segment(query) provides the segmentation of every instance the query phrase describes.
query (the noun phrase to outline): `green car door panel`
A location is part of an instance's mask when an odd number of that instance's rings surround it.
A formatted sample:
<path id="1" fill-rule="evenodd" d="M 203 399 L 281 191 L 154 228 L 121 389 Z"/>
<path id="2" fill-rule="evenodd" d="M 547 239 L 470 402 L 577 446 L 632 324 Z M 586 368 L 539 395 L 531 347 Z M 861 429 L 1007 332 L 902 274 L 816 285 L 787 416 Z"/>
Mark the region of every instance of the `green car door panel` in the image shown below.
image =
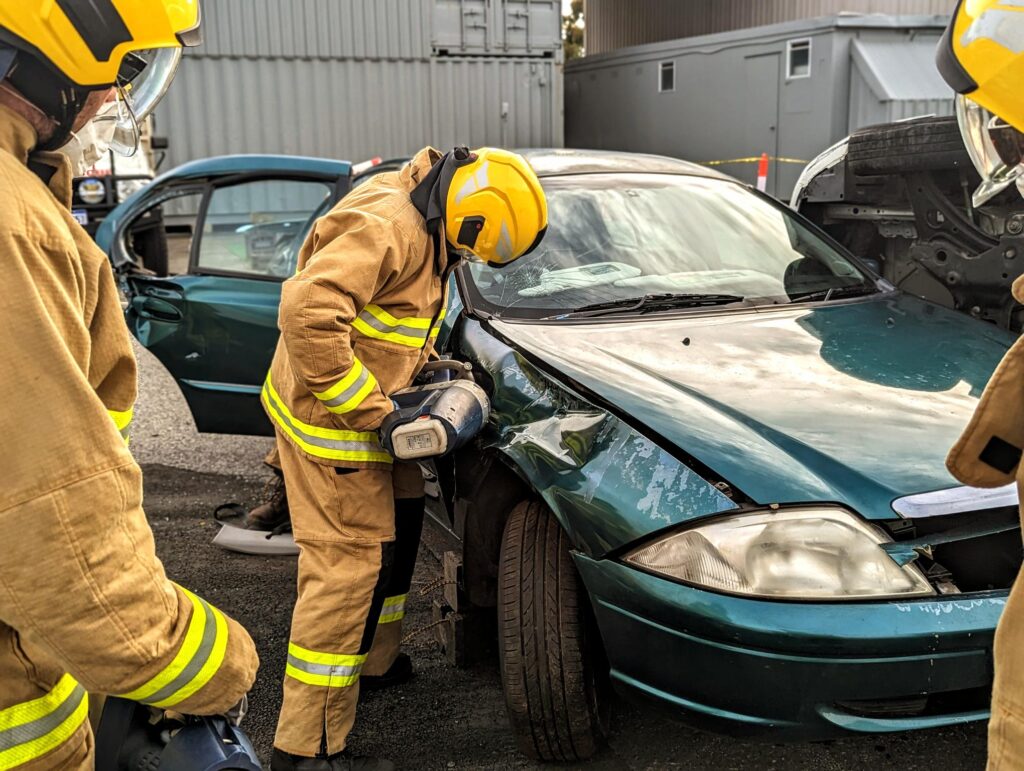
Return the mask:
<path id="1" fill-rule="evenodd" d="M 603 399 L 693 457 L 757 503 L 837 502 L 873 519 L 894 519 L 891 501 L 901 495 L 956 486 L 944 465 L 945 453 L 968 422 L 988 377 L 1013 340 L 996 328 L 906 295 L 891 294 L 831 305 L 635 321 L 576 324 L 489 322 L 499 335 Z"/>
<path id="2" fill-rule="evenodd" d="M 172 279 L 157 279 L 134 275 L 128 278 L 132 296 L 126 314 L 126 320 L 133 335 L 167 367 L 182 390 L 200 432 L 266 435 L 272 435 L 273 431 L 259 401 L 259 394 L 278 338 L 277 317 L 281 286 L 279 282 L 216 276 L 183 276 Z M 169 305 L 179 315 L 175 319 L 163 311 L 162 305 Z"/>
<path id="3" fill-rule="evenodd" d="M 657 530 L 696 518 L 734 509 L 736 505 L 716 487 L 617 418 L 554 383 L 520 355 L 485 331 L 478 321 L 468 320 L 461 326 L 461 356 L 469 360 L 490 379 L 493 417 L 482 440 L 483 447 L 501 452 L 551 508 L 578 548 L 590 555 L 601 555 Z"/>

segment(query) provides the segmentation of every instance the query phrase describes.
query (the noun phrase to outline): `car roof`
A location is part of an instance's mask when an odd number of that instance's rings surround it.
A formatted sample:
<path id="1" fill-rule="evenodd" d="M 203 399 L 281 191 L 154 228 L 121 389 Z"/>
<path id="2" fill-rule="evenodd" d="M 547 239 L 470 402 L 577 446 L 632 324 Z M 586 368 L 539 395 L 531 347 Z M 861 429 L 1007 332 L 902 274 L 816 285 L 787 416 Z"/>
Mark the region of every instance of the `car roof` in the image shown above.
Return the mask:
<path id="1" fill-rule="evenodd" d="M 732 179 L 705 166 L 665 156 L 614 151 L 567 149 L 526 149 L 518 150 L 530 163 L 539 177 L 600 173 L 651 173 L 674 174 L 725 179 Z"/>
<path id="2" fill-rule="evenodd" d="M 172 178 L 215 176 L 229 174 L 255 174 L 285 171 L 321 174 L 332 176 L 347 176 L 351 170 L 350 162 L 315 157 L 263 154 L 239 154 L 218 156 L 187 162 L 170 170 L 160 177 L 158 181 L 165 181 Z"/>

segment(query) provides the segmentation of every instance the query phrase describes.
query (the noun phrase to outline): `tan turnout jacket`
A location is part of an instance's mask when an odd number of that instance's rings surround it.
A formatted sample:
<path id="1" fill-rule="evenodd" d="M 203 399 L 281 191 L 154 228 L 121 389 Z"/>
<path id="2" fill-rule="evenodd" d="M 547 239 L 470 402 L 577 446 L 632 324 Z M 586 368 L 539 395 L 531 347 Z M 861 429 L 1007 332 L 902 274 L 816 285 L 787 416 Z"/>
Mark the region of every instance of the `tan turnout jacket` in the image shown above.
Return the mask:
<path id="1" fill-rule="evenodd" d="M 62 155 L 41 152 L 31 157 L 54 172 L 48 186 L 27 166 L 37 135 L 26 121 L 0 105 L 0 409 L 0 740 L 0 769 L 31 761 L 47 768 L 76 765 L 89 751 L 86 691 L 123 695 L 190 713 L 216 713 L 232 707 L 250 687 L 259 661 L 247 631 L 210 605 L 167 580 L 143 511 L 141 473 L 126 444 L 136 390 L 136 366 L 110 264 L 71 215 L 71 166 Z"/>
<path id="2" fill-rule="evenodd" d="M 279 432 L 317 463 L 341 467 L 364 468 L 389 467 L 392 459 L 380 446 L 375 429 L 392 409 L 389 395 L 410 385 L 429 355 L 443 316 L 445 248 L 438 257 L 422 216 L 409 197 L 440 156 L 437 151 L 427 147 L 398 173 L 383 173 L 354 190 L 314 225 L 298 256 L 298 273 L 283 284 L 279 318 L 281 336 L 263 392 L 263 405 Z"/>
<path id="3" fill-rule="evenodd" d="M 1024 492 L 1024 470 L 1020 461 L 1024 443 L 1024 337 L 1020 337 L 1007 353 L 993 375 L 966 430 L 949 454 L 947 464 L 952 474 L 964 484 L 981 487 L 997 487 L 1017 481 L 1018 492 Z M 989 724 L 988 771 L 1013 771 L 1024 767 L 1024 578 L 1019 576 L 1012 590 L 996 631 L 994 650 L 994 677 L 991 718 Z M 1024 302 L 1024 278 L 1018 278 L 1013 285 L 1013 295 L 1020 302 Z"/>

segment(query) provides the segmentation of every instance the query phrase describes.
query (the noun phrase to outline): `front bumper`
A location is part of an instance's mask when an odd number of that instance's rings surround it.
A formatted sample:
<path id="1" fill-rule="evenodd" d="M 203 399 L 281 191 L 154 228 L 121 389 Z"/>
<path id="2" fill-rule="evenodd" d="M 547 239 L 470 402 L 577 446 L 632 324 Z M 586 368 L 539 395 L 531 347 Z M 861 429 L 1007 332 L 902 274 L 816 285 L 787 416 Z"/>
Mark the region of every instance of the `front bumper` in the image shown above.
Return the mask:
<path id="1" fill-rule="evenodd" d="M 852 732 L 889 732 L 942 726 L 988 718 L 986 691 L 992 680 L 991 648 L 995 627 L 1006 600 L 1007 592 L 868 603 L 792 603 L 740 598 L 699 590 L 652 576 L 610 560 L 593 560 L 577 553 L 574 558 L 590 595 L 611 668 L 613 683 L 621 690 L 654 701 L 699 727 L 735 735 L 773 734 L 772 738 L 804 740 L 829 738 Z M 912 714 L 905 704 L 931 695 L 930 705 Z"/>

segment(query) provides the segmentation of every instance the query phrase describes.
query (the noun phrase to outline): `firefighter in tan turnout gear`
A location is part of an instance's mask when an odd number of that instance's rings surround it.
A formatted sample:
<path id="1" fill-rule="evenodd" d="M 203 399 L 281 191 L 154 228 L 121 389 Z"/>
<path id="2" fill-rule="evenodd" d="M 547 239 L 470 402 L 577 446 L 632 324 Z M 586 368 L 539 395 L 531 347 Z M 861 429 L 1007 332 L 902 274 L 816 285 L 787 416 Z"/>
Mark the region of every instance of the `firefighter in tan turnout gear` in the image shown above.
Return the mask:
<path id="1" fill-rule="evenodd" d="M 419 533 L 403 533 L 403 522 L 422 520 L 423 482 L 418 466 L 394 462 L 382 446 L 377 427 L 395 409 L 389 395 L 410 385 L 430 355 L 445 311 L 448 276 L 464 254 L 499 267 L 527 253 L 540 242 L 547 222 L 546 201 L 535 174 L 522 157 L 502 150 L 459 148 L 443 156 L 427 147 L 400 172 L 382 174 L 353 191 L 315 225 L 300 252 L 297 274 L 283 285 L 279 319 L 281 338 L 263 390 L 263 404 L 275 426 L 295 540 L 300 547 L 297 599 L 288 646 L 283 704 L 276 734 L 272 769 L 389 769 L 388 761 L 351 757 L 342 752 L 354 721 L 360 676 L 376 633 L 389 637 L 375 647 L 374 657 L 393 659 L 398 642 L 382 622 L 401 617 L 415 552 Z"/>
<path id="2" fill-rule="evenodd" d="M 0 5 L 0 282 L 0 434 L 4 442 L 0 515 L 0 768 L 93 768 L 93 740 L 88 719 L 89 694 L 113 694 L 186 713 L 215 714 L 230 711 L 250 689 L 259 660 L 246 630 L 201 598 L 168 580 L 154 550 L 154 540 L 141 506 L 141 474 L 127 447 L 136 389 L 136 366 L 110 264 L 71 215 L 71 162 L 57 150 L 117 94 L 118 110 L 101 132 L 122 149 L 135 145 L 137 126 L 163 94 L 183 46 L 198 41 L 199 8 L 194 0 L 136 3 L 25 0 Z"/>
<path id="3" fill-rule="evenodd" d="M 958 93 L 957 112 L 965 144 L 983 181 L 973 196 L 976 205 L 1002 194 L 1011 203 L 1018 194 L 1024 195 L 1024 31 L 1024 4 L 1010 0 L 961 0 L 940 46 L 937 63 L 945 79 Z M 1024 474 L 1021 458 L 1024 447 L 1024 338 L 1019 339 L 1007 353 L 990 380 L 970 424 L 949 455 L 947 463 L 951 472 L 964 484 L 982 487 L 995 487 L 1015 483 L 1021 493 Z M 995 635 L 993 692 L 988 746 L 990 771 L 1024 770 L 1024 577 L 1017 577 Z M 1016 279 L 1012 290 L 1016 301 L 1024 303 L 1024 277 Z"/>

